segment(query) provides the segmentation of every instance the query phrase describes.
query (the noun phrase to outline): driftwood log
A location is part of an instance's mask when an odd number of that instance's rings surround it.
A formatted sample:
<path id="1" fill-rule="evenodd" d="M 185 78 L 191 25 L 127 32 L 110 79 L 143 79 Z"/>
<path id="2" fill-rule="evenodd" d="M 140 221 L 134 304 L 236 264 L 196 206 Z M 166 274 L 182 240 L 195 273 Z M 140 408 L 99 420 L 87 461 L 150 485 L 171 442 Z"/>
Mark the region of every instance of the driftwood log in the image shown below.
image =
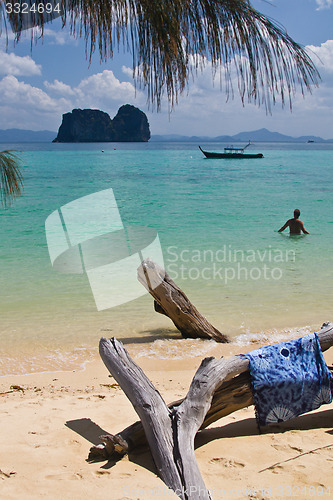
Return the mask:
<path id="1" fill-rule="evenodd" d="M 228 342 L 229 340 L 227 336 L 216 329 L 195 307 L 190 301 L 186 295 L 175 283 L 166 272 L 165 270 L 148 258 L 144 260 L 138 269 L 138 280 L 154 298 L 154 307 L 155 311 L 168 316 L 173 322 L 184 338 L 211 338 L 218 342 Z"/>
<path id="2" fill-rule="evenodd" d="M 253 404 L 248 371 L 248 359 L 233 355 L 229 360 L 209 358 L 203 360 L 193 379 L 188 393 L 184 399 L 167 406 L 159 393 L 140 368 L 134 363 L 121 343 L 114 338 L 109 340 L 102 338 L 100 342 L 100 354 L 107 368 L 122 388 L 133 405 L 141 420 L 115 436 L 103 436 L 104 444 L 91 449 L 90 460 L 98 456 L 109 458 L 116 452 L 120 457 L 143 442 L 143 430 L 148 443 L 160 478 L 183 500 L 193 500 L 199 498 L 205 500 L 211 498 L 203 482 L 194 454 L 194 438 L 199 429 L 236 410 Z M 324 323 L 318 334 L 322 350 L 326 350 L 333 345 L 333 323 Z"/>

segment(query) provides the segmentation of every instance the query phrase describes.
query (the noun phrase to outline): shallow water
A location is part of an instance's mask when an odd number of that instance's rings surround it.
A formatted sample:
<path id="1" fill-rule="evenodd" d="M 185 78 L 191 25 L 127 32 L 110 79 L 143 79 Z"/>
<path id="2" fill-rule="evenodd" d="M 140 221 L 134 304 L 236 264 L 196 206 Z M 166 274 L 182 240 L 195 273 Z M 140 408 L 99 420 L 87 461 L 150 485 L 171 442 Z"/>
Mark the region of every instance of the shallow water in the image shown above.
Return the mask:
<path id="1" fill-rule="evenodd" d="M 97 311 L 93 294 L 86 275 L 60 274 L 52 268 L 45 235 L 45 220 L 53 211 L 79 198 L 112 187 L 124 226 L 152 227 L 157 231 L 163 252 L 164 264 L 170 275 L 185 292 L 200 311 L 219 329 L 234 338 L 242 334 L 244 339 L 264 335 L 274 341 L 274 335 L 319 328 L 322 322 L 331 319 L 332 288 L 333 200 L 333 145 L 256 144 L 252 150 L 264 152 L 264 159 L 247 160 L 206 160 L 194 144 L 150 143 L 144 144 L 30 144 L 14 145 L 21 153 L 25 183 L 24 195 L 9 208 L 1 209 L 0 243 L 1 337 L 2 374 L 20 358 L 20 372 L 33 371 L 33 352 L 38 358 L 38 372 L 44 367 L 82 364 L 91 352 L 95 355 L 99 336 L 116 336 L 127 341 L 144 340 L 142 355 L 148 355 L 147 344 L 154 339 L 162 339 L 167 335 L 178 337 L 172 324 L 167 318 L 154 313 L 152 299 L 147 295 L 113 308 Z M 294 208 L 301 208 L 301 219 L 312 235 L 294 237 L 276 232 L 292 214 Z M 156 356 L 163 356 L 163 341 L 159 351 L 154 348 Z M 215 144 L 205 148 L 219 150 L 224 145 Z M 2 144 L 1 148 L 6 149 L 12 145 Z"/>

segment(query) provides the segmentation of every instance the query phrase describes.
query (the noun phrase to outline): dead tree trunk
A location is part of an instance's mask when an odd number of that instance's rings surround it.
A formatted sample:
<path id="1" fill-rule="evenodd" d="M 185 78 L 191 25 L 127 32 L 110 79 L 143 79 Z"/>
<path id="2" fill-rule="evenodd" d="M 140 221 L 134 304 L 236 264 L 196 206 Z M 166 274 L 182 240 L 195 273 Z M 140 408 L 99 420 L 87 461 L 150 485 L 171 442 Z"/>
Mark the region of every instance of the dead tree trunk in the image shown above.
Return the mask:
<path id="1" fill-rule="evenodd" d="M 184 338 L 211 338 L 218 342 L 228 342 L 229 340 L 227 336 L 220 332 L 212 325 L 200 313 L 189 300 L 183 291 L 179 288 L 165 271 L 165 270 L 149 259 L 145 259 L 138 269 L 138 280 L 154 298 L 154 305 L 155 311 L 168 316 L 173 322 Z"/>
<path id="2" fill-rule="evenodd" d="M 203 499 L 207 500 L 211 497 L 205 486 L 196 462 L 194 452 L 194 439 L 197 432 L 219 418 L 252 403 L 252 398 L 248 375 L 248 359 L 234 356 L 228 360 L 209 358 L 204 359 L 194 377 L 187 395 L 184 399 L 167 407 L 161 396 L 140 368 L 132 360 L 120 342 L 115 339 L 100 339 L 100 354 L 107 368 L 120 385 L 132 403 L 140 418 L 142 426 L 137 422 L 116 436 L 105 437 L 104 449 L 100 446 L 94 448 L 94 452 L 102 452 L 106 458 L 110 451 L 124 454 L 137 443 L 143 428 L 159 475 L 166 485 L 170 488 L 183 500 Z M 323 351 L 333 345 L 333 323 L 325 323 L 319 333 L 319 340 Z M 240 401 L 231 401 L 240 388 Z"/>
<path id="3" fill-rule="evenodd" d="M 200 491 L 200 499 L 207 500 L 211 498 L 202 479 L 194 454 L 194 439 L 209 409 L 215 391 L 222 380 L 228 380 L 247 369 L 248 360 L 235 356 L 228 361 L 209 358 L 204 359 L 193 380 L 187 395 L 181 404 L 171 410 L 166 405 L 161 396 L 140 368 L 134 363 L 121 343 L 114 338 L 109 340 L 102 338 L 100 342 L 100 354 L 107 368 L 125 392 L 139 416 L 157 469 L 157 473 L 167 486 L 171 489 L 183 500 L 196 500 Z"/>
<path id="4" fill-rule="evenodd" d="M 243 373 L 229 381 L 222 381 L 220 385 L 214 393 L 211 405 L 200 428 L 204 429 L 212 423 L 229 414 L 253 404 L 249 373 L 246 367 Z M 112 459 L 123 455 L 147 443 L 145 435 L 141 421 L 137 421 L 116 435 L 101 436 L 101 440 L 105 443 L 91 449 L 90 458 Z M 323 352 L 333 345 L 333 323 L 325 323 L 318 333 L 320 344 Z M 168 407 L 170 411 L 179 406 L 183 400 L 179 400 L 169 404 Z"/>

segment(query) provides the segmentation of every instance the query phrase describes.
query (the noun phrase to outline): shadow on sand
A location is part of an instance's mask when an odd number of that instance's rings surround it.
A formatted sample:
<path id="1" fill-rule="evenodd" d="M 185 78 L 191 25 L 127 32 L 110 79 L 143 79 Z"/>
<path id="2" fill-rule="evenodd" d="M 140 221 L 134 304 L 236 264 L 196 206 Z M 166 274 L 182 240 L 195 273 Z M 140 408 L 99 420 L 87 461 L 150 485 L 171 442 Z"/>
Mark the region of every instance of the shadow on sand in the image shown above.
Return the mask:
<path id="1" fill-rule="evenodd" d="M 195 441 L 195 450 L 215 440 L 232 438 L 243 436 L 259 436 L 256 420 L 254 416 L 252 418 L 248 418 L 221 426 L 202 430 L 197 435 Z M 296 430 L 303 431 L 324 428 L 328 434 L 333 435 L 332 423 L 333 419 L 333 409 L 303 415 L 280 424 L 267 426 L 262 433 L 267 434 L 274 434 L 283 433 L 289 430 Z M 96 445 L 100 443 L 99 436 L 109 433 L 88 418 L 83 418 L 76 420 L 68 421 L 65 425 L 72 430 L 80 435 L 92 444 Z M 151 453 L 147 445 L 133 451 L 128 454 L 128 459 L 132 462 L 156 474 L 156 470 Z M 110 460 L 100 467 L 103 469 L 111 469 L 122 457 L 118 459 Z"/>

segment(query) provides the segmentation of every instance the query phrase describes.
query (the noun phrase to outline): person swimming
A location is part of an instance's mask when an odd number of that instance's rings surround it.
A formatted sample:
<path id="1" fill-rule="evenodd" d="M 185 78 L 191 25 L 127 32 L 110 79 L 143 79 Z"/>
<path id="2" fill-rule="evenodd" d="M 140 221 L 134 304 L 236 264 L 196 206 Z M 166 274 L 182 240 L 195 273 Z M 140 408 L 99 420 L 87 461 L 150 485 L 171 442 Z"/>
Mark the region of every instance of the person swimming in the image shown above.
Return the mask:
<path id="1" fill-rule="evenodd" d="M 310 234 L 305 228 L 303 223 L 299 218 L 300 214 L 300 210 L 295 208 L 294 213 L 294 217 L 293 219 L 289 219 L 278 231 L 278 232 L 282 232 L 283 231 L 289 226 L 290 234 L 301 234 L 302 231 L 305 234 Z"/>

